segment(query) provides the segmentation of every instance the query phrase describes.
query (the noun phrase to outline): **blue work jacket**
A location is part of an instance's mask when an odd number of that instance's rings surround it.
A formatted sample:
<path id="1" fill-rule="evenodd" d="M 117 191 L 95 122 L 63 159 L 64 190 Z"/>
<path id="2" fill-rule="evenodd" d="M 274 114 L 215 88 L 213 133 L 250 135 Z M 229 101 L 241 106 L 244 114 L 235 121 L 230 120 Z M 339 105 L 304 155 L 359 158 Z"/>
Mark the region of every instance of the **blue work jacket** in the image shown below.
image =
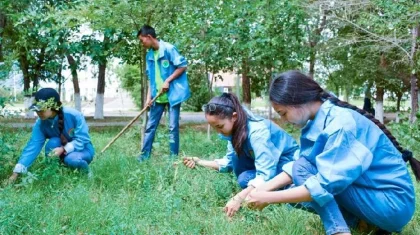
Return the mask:
<path id="1" fill-rule="evenodd" d="M 60 133 L 58 125 L 58 114 L 54 118 L 42 120 L 39 117 L 36 121 L 32 129 L 32 134 L 30 139 L 23 151 L 14 170 L 17 173 L 26 173 L 28 167 L 30 167 L 40 153 L 44 145 L 46 140 L 55 137 L 60 137 Z M 87 149 L 94 156 L 94 149 L 91 143 L 88 126 L 82 113 L 72 108 L 67 107 L 63 107 L 64 121 L 64 127 L 63 134 L 69 142 L 63 147 L 68 154 L 74 151 L 81 151 Z"/>
<path id="2" fill-rule="evenodd" d="M 380 128 L 370 120 L 353 110 L 337 106 L 327 100 L 321 106 L 314 119 L 309 121 L 302 131 L 300 156 L 304 157 L 318 169 L 318 173 L 308 179 L 304 184 L 310 192 L 312 199 L 322 206 L 329 202 L 335 195 L 344 191 L 349 185 L 353 184 L 359 187 L 371 188 L 381 190 L 394 190 L 402 202 L 400 206 L 406 206 L 405 202 L 414 202 L 414 189 L 410 175 L 400 153 Z"/>
<path id="3" fill-rule="evenodd" d="M 291 169 L 282 168 L 295 159 L 295 153 L 299 148 L 299 147 L 294 139 L 277 125 L 269 120 L 253 115 L 249 110 L 245 109 L 248 117 L 247 126 L 247 139 L 242 147 L 244 156 L 239 156 L 238 161 L 245 160 L 245 158 L 251 158 L 254 162 L 256 173 L 256 177 L 247 184 L 257 187 L 268 181 L 278 174 L 283 170 L 291 175 Z M 219 171 L 222 172 L 235 171 L 233 162 L 233 158 L 237 156 L 231 141 L 231 137 L 227 137 L 220 134 L 219 137 L 228 141 L 226 155 L 221 159 L 215 159 L 219 166 Z"/>
<path id="4" fill-rule="evenodd" d="M 161 75 L 164 82 L 177 68 L 183 67 L 187 67 L 187 61 L 178 51 L 175 46 L 169 43 L 159 40 L 159 55 L 158 62 Z M 187 100 L 191 95 L 188 82 L 186 70 L 182 74 L 171 82 L 169 87 L 168 94 L 169 103 L 171 107 Z M 149 80 L 150 84 L 150 88 L 152 99 L 157 95 L 157 85 L 155 79 L 155 70 L 154 53 L 152 48 L 146 53 L 146 70 Z"/>

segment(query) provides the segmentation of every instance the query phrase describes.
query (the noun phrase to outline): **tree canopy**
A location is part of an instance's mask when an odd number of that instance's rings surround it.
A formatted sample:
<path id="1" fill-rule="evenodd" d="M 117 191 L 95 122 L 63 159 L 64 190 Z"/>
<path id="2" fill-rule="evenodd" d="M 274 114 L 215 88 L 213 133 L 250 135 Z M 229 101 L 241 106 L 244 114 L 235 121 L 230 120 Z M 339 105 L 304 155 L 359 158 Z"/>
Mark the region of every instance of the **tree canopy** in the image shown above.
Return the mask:
<path id="1" fill-rule="evenodd" d="M 61 69 L 72 68 L 73 82 L 77 81 L 77 70 L 81 68 L 81 59 L 86 57 L 99 66 L 98 85 L 98 94 L 103 94 L 106 85 L 104 80 L 107 63 L 111 58 L 117 58 L 128 67 L 117 72 L 124 78 L 126 88 L 143 95 L 134 95 L 142 106 L 146 81 L 144 58 L 145 52 L 136 37 L 137 31 L 146 23 L 156 28 L 159 38 L 174 44 L 189 61 L 189 78 L 194 90 L 193 96 L 187 105 L 193 109 L 200 109 L 197 103 L 209 98 L 213 80 L 221 78 L 208 76 L 221 71 L 229 71 L 239 75 L 242 81 L 241 100 L 249 105 L 252 96 L 260 96 L 266 92 L 271 78 L 280 72 L 290 69 L 303 70 L 334 92 L 349 97 L 360 94 L 360 87 L 378 102 L 382 102 L 385 93 L 400 100 L 405 93 L 410 95 L 413 121 L 418 108 L 418 78 L 420 65 L 418 49 L 419 43 L 419 20 L 420 4 L 416 1 L 369 0 L 309 1 L 298 0 L 284 1 L 235 1 L 231 0 L 221 1 L 150 0 L 146 1 L 124 0 L 117 1 L 101 0 L 27 0 L 21 1 L 3 0 L 0 4 L 0 62 L 4 62 L 0 67 L 0 76 L 4 77 L 13 61 L 18 61 L 24 76 L 24 90 L 30 94 L 31 89 L 36 89 L 40 80 L 51 80 L 61 83 Z"/>

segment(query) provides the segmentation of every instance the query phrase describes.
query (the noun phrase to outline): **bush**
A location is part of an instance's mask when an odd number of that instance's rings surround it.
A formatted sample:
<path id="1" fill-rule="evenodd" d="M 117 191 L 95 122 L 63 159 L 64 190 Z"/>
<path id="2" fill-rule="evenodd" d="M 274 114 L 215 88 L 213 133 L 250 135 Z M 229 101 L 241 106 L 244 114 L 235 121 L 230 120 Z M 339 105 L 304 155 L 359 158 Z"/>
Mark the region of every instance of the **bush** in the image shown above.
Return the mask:
<path id="1" fill-rule="evenodd" d="M 125 64 L 120 68 L 119 68 L 116 73 L 120 78 L 122 82 L 122 87 L 127 90 L 132 97 L 136 106 L 140 108 L 141 108 L 141 83 L 142 83 L 138 66 Z"/>
<path id="2" fill-rule="evenodd" d="M 210 98 L 210 93 L 208 88 L 207 75 L 198 73 L 190 72 L 188 75 L 189 82 L 191 93 L 191 97 L 183 104 L 183 108 L 184 110 L 195 111 L 201 111 L 201 109 L 202 105 L 208 102 Z"/>
<path id="3" fill-rule="evenodd" d="M 392 122 L 388 125 L 391 131 L 391 132 L 403 148 L 406 148 L 413 152 L 414 156 L 420 157 L 420 112 L 416 115 L 418 120 L 414 123 L 410 123 L 408 117 L 409 113 L 400 114 L 400 118 L 401 122 L 399 123 Z"/>

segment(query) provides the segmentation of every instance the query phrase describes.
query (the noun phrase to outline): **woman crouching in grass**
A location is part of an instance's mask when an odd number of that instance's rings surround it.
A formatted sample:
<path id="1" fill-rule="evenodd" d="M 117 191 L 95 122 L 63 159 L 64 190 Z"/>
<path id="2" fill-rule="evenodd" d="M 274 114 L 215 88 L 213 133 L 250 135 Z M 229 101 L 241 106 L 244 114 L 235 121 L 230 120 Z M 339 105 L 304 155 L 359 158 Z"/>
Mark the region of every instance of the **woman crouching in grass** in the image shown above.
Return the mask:
<path id="1" fill-rule="evenodd" d="M 314 211 L 320 216 L 327 234 L 350 234 L 350 227 L 360 228 L 361 224 L 370 224 L 376 227 L 376 234 L 389 234 L 393 232 L 399 232 L 411 219 L 415 210 L 415 197 L 413 184 L 406 166 L 407 160 L 411 165 L 414 173 L 418 179 L 420 174 L 418 161 L 414 159 L 411 152 L 403 149 L 387 129 L 369 113 L 345 102 L 341 101 L 324 90 L 313 80 L 307 76 L 297 71 L 290 71 L 282 74 L 272 82 L 270 89 L 270 100 L 274 109 L 287 121 L 302 127 L 299 158 L 293 165 L 292 177 L 283 173 L 278 175 L 261 188 L 251 192 L 247 200 L 250 206 L 261 209 L 271 203 L 298 203 L 309 210 Z M 285 190 L 273 192 L 268 192 L 292 183 L 296 186 Z"/>
<path id="2" fill-rule="evenodd" d="M 13 171 L 12 175 L 9 179 L 10 183 L 14 182 L 20 174 L 25 173 L 35 160 L 41 151 L 47 138 L 49 140 L 45 146 L 45 154 L 47 157 L 51 155 L 59 157 L 65 165 L 90 173 L 88 164 L 92 161 L 94 154 L 94 149 L 92 145 L 88 131 L 88 127 L 85 121 L 83 114 L 74 109 L 66 107 L 62 107 L 59 95 L 56 90 L 49 88 L 44 88 L 35 93 L 35 103 L 29 108 L 37 112 L 38 118 L 33 126 L 31 138 L 24 149 Z"/>
<path id="3" fill-rule="evenodd" d="M 187 167 L 192 168 L 196 167 L 197 165 L 217 170 L 221 172 L 233 171 L 237 177 L 238 184 L 243 190 L 235 195 L 224 207 L 227 216 L 232 217 L 239 209 L 241 204 L 250 192 L 275 176 L 284 170 L 288 170 L 291 175 L 291 165 L 286 163 L 293 161 L 294 153 L 299 148 L 294 139 L 274 123 L 269 120 L 253 115 L 250 111 L 243 107 L 235 95 L 228 93 L 223 93 L 221 96 L 212 98 L 209 103 L 202 107 L 208 122 L 219 134 L 220 138 L 228 141 L 226 154 L 222 159 L 209 160 L 205 160 L 195 157 L 184 157 L 183 162 Z"/>

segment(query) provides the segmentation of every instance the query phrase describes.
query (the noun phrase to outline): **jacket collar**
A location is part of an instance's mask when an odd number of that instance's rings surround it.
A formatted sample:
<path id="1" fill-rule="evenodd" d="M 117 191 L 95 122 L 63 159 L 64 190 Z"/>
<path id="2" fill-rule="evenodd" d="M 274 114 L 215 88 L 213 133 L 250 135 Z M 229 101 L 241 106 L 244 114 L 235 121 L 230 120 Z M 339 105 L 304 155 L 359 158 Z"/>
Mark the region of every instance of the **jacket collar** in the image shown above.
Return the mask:
<path id="1" fill-rule="evenodd" d="M 300 137 L 305 138 L 314 141 L 318 138 L 319 134 L 325 129 L 326 125 L 326 120 L 331 110 L 334 105 L 328 100 L 326 100 L 320 107 L 317 113 L 316 114 L 314 119 L 309 121 L 302 130 L 302 136 Z"/>
<path id="2" fill-rule="evenodd" d="M 163 57 L 164 57 L 165 46 L 165 42 L 164 41 L 159 39 L 158 42 L 159 40 L 159 59 Z M 148 52 L 146 56 L 147 58 L 147 60 L 151 60 L 154 61 L 154 57 L 153 48 L 149 48 L 151 49 L 148 49 Z"/>

